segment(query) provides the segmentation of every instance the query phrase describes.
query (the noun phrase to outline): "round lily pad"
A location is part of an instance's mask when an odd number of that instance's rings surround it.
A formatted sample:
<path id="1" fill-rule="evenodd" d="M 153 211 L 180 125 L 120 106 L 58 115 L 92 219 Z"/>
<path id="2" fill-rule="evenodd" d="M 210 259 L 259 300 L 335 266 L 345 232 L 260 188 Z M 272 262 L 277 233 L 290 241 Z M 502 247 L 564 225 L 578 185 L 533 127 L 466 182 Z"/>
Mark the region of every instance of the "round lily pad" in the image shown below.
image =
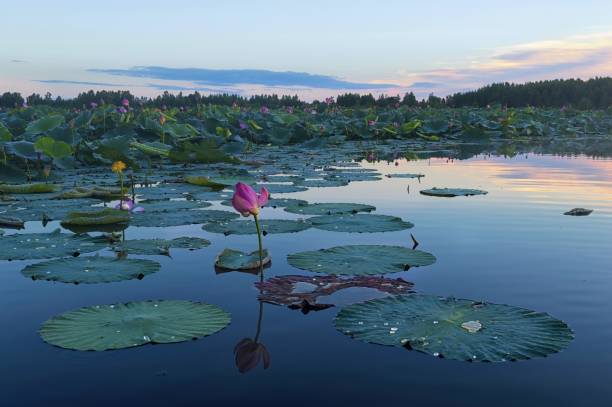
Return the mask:
<path id="1" fill-rule="evenodd" d="M 573 332 L 565 323 L 546 314 L 508 305 L 487 303 L 469 300 L 412 294 L 373 300 L 348 306 L 340 310 L 335 320 L 335 325 L 338 330 L 360 341 L 384 345 L 403 347 L 435 356 L 464 361 L 499 362 L 521 360 L 544 356 L 561 351 L 573 340 Z"/>
<path id="2" fill-rule="evenodd" d="M 420 191 L 421 194 L 429 196 L 444 197 L 469 196 L 479 195 L 483 195 L 487 194 L 487 191 L 476 189 L 449 188 L 433 188 Z"/>
<path id="3" fill-rule="evenodd" d="M 292 193 L 297 192 L 302 192 L 307 190 L 307 188 L 303 186 L 291 184 L 281 184 L 268 183 L 264 184 L 259 184 L 255 186 L 258 191 L 260 187 L 264 187 L 272 194 Z"/>
<path id="4" fill-rule="evenodd" d="M 255 222 L 252 220 L 234 220 L 227 222 L 223 222 L 209 223 L 202 226 L 203 230 L 213 233 L 221 233 L 227 235 L 234 234 L 239 235 L 256 234 L 257 232 Z M 302 231 L 312 227 L 309 223 L 302 221 L 278 219 L 263 219 L 259 221 L 263 234 L 293 233 Z"/>
<path id="5" fill-rule="evenodd" d="M 263 262 L 260 262 L 259 252 L 258 250 L 250 253 L 245 253 L 240 251 L 229 249 L 224 249 L 223 252 L 218 255 L 215 262 L 215 266 L 222 269 L 231 270 L 251 270 L 260 268 L 262 263 L 265 266 L 271 262 L 271 258 L 268 251 L 264 248 L 263 255 Z"/>
<path id="6" fill-rule="evenodd" d="M 305 204 L 301 204 L 289 206 L 285 208 L 285 211 L 292 213 L 307 215 L 325 215 L 346 214 L 362 212 L 370 212 L 376 209 L 374 206 L 354 203 L 307 203 Z"/>
<path id="7" fill-rule="evenodd" d="M 575 216 L 586 216 L 590 215 L 593 211 L 592 209 L 579 208 L 575 208 L 571 210 L 564 213 L 564 215 Z"/>
<path id="8" fill-rule="evenodd" d="M 199 201 L 187 200 L 181 199 L 183 200 L 163 200 L 151 201 L 139 202 L 137 205 L 142 207 L 145 212 L 156 212 L 184 210 L 192 209 L 203 208 L 211 206 L 211 204 L 207 202 Z"/>
<path id="9" fill-rule="evenodd" d="M 197 250 L 210 245 L 210 241 L 201 238 L 193 237 L 181 237 L 170 240 L 158 239 L 143 239 L 129 240 L 118 243 L 113 248 L 114 251 L 119 252 L 127 252 L 128 254 L 147 255 L 169 255 L 170 248 L 177 248 L 193 250 Z"/>
<path id="10" fill-rule="evenodd" d="M 159 211 L 151 213 L 144 212 L 132 215 L 131 225 L 143 227 L 157 227 L 176 226 L 194 224 L 200 224 L 212 222 L 225 222 L 239 217 L 239 215 L 228 211 L 212 210 L 203 210 L 195 209 L 193 210 Z"/>
<path id="11" fill-rule="evenodd" d="M 214 305 L 189 301 L 167 300 L 133 302 L 122 304 L 92 306 L 78 309 L 53 317 L 44 323 L 39 332 L 43 340 L 49 344 L 68 349 L 87 351 L 101 351 L 128 348 L 151 343 L 173 343 L 186 341 L 214 334 L 230 324 L 230 314 Z"/>
<path id="12" fill-rule="evenodd" d="M 44 280 L 68 283 L 85 284 L 106 283 L 134 279 L 141 279 L 147 275 L 157 272 L 161 267 L 159 263 L 150 260 L 134 259 L 118 259 L 113 257 L 85 256 L 87 257 L 65 258 L 38 263 L 25 267 L 22 271 L 23 275 L 34 280 Z"/>
<path id="13" fill-rule="evenodd" d="M 130 220 L 129 213 L 123 210 L 108 208 L 88 211 L 73 212 L 69 213 L 66 219 L 61 222 L 62 227 L 73 226 L 99 226 L 104 225 L 127 224 Z"/>
<path id="14" fill-rule="evenodd" d="M 60 233 L 60 228 L 51 233 L 14 234 L 0 238 L 0 260 L 15 260 L 42 259 L 68 256 L 78 253 L 84 253 L 93 252 L 101 249 L 108 245 L 108 241 L 103 237 L 94 237 L 84 234 L 77 235 Z"/>
<path id="15" fill-rule="evenodd" d="M 395 173 L 393 174 L 387 174 L 386 177 L 389 178 L 401 178 L 406 179 L 421 178 L 426 176 L 424 174 L 410 173 Z"/>
<path id="16" fill-rule="evenodd" d="M 436 259 L 432 254 L 423 251 L 410 249 L 398 246 L 372 245 L 346 245 L 312 251 L 306 251 L 288 255 L 288 263 L 294 267 L 305 270 L 333 275 L 349 275 L 353 276 L 376 275 L 405 271 L 412 267 L 426 266 L 435 263 Z"/>
<path id="17" fill-rule="evenodd" d="M 279 207 L 286 207 L 290 206 L 307 204 L 307 201 L 297 199 L 287 198 L 270 198 L 265 206 L 274 208 Z M 232 206 L 231 200 L 225 200 L 220 203 L 225 206 Z"/>
<path id="18" fill-rule="evenodd" d="M 403 230 L 412 228 L 414 226 L 412 223 L 404 221 L 400 218 L 386 215 L 362 214 L 343 214 L 339 215 L 332 215 L 318 216 L 307 219 L 315 228 L 329 231 L 359 233 L 363 233 L 386 232 Z"/>

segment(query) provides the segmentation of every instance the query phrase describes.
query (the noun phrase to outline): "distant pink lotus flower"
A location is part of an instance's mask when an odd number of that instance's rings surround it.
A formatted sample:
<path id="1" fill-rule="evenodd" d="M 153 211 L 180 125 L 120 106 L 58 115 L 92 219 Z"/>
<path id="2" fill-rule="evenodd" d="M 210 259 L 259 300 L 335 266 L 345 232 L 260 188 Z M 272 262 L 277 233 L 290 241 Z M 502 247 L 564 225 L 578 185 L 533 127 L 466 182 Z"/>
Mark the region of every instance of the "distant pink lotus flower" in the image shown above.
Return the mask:
<path id="1" fill-rule="evenodd" d="M 325 103 L 329 105 L 329 104 L 333 104 L 334 102 L 334 98 L 332 97 L 328 97 L 326 98 L 325 99 Z"/>
<path id="2" fill-rule="evenodd" d="M 369 125 L 367 126 L 373 126 L 377 123 L 376 122 L 375 120 L 368 120 L 367 124 Z"/>
<path id="3" fill-rule="evenodd" d="M 94 109 L 98 107 L 98 104 L 95 102 L 91 102 L 90 105 L 91 108 Z"/>
<path id="4" fill-rule="evenodd" d="M 232 205 L 234 209 L 246 217 L 252 215 L 257 217 L 260 211 L 260 208 L 266 205 L 269 199 L 269 191 L 264 187 L 262 187 L 258 195 L 253 188 L 246 184 L 240 182 L 235 185 L 235 191 L 232 200 Z"/>
<path id="5" fill-rule="evenodd" d="M 291 106 L 287 106 L 289 107 L 286 107 L 286 111 L 291 114 L 293 114 L 294 110 L 295 109 Z"/>
<path id="6" fill-rule="evenodd" d="M 135 204 L 133 200 L 129 199 L 125 200 L 122 200 L 113 208 L 123 210 L 133 213 L 139 213 L 144 212 L 144 208 L 142 207 L 135 207 Z"/>
<path id="7" fill-rule="evenodd" d="M 117 108 L 117 112 L 120 113 L 124 114 L 127 113 L 127 109 L 125 107 L 121 106 L 122 107 Z"/>
<path id="8" fill-rule="evenodd" d="M 266 114 L 270 113 L 270 109 L 268 107 L 264 106 L 263 105 L 260 109 L 260 111 L 262 114 Z"/>
<path id="9" fill-rule="evenodd" d="M 247 124 L 243 122 L 239 122 L 239 128 L 243 130 L 248 129 L 248 125 Z"/>
<path id="10" fill-rule="evenodd" d="M 129 107 L 129 100 L 125 98 L 121 101 L 122 106 L 127 107 L 125 108 Z"/>

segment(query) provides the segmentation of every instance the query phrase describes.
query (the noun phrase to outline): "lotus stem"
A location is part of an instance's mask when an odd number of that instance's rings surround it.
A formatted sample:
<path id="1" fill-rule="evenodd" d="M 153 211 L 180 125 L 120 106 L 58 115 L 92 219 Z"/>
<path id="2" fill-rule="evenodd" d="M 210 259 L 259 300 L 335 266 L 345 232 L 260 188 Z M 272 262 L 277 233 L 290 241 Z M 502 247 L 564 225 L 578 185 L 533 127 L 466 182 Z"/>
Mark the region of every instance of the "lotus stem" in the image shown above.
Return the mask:
<path id="1" fill-rule="evenodd" d="M 260 263 L 260 278 L 263 282 L 263 248 L 261 231 L 259 222 L 258 217 L 257 215 L 254 215 L 254 217 L 258 238 L 259 255 Z"/>

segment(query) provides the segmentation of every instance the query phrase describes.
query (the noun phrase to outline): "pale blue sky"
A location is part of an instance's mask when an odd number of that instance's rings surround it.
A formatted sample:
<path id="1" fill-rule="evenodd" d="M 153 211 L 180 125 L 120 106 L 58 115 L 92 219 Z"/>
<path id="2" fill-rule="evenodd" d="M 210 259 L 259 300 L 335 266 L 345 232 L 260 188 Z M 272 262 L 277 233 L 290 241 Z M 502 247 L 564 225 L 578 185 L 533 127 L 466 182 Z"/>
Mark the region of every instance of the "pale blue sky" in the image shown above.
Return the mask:
<path id="1" fill-rule="evenodd" d="M 257 74 L 246 84 L 208 81 L 208 72 L 160 74 L 154 69 L 131 71 L 131 67 L 147 67 L 291 71 L 330 76 L 356 84 L 370 83 L 397 84 L 402 91 L 416 82 L 418 92 L 444 93 L 498 80 L 520 81 L 556 77 L 607 75 L 612 73 L 612 1 L 479 1 L 331 1 L 150 1 L 36 1 L 7 1 L 2 6 L 0 61 L 0 90 L 37 91 L 71 96 L 85 89 L 103 87 L 92 83 L 115 85 L 131 89 L 138 94 L 154 94 L 165 88 L 205 89 L 210 87 L 247 93 L 270 90 L 315 96 L 326 93 L 334 94 L 343 84 L 331 84 L 326 78 L 314 92 L 304 88 L 322 78 L 282 78 L 260 85 Z"/>

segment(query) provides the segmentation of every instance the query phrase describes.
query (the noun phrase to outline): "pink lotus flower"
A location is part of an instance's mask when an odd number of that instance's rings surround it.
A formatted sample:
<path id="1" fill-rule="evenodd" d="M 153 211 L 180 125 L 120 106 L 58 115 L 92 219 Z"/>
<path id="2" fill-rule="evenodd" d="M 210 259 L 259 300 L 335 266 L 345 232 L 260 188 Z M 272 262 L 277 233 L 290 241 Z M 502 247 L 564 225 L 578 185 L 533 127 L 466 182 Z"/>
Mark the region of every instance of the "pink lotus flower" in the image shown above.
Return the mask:
<path id="1" fill-rule="evenodd" d="M 264 187 L 262 187 L 258 195 L 253 188 L 246 184 L 240 182 L 235 185 L 235 191 L 232 200 L 232 204 L 235 209 L 244 216 L 247 217 L 251 215 L 258 216 L 261 207 L 266 205 L 269 199 L 269 191 Z"/>
<path id="2" fill-rule="evenodd" d="M 135 207 L 135 204 L 133 200 L 129 199 L 125 200 L 123 200 L 114 207 L 115 209 L 119 209 L 127 211 L 133 213 L 139 213 L 144 212 L 144 208 L 142 207 Z"/>
<path id="3" fill-rule="evenodd" d="M 264 106 L 263 105 L 260 109 L 260 111 L 262 114 L 266 114 L 270 113 L 270 109 Z"/>
<path id="4" fill-rule="evenodd" d="M 125 98 L 123 99 L 122 99 L 121 103 L 124 107 L 128 107 L 129 105 L 129 100 Z"/>
<path id="5" fill-rule="evenodd" d="M 244 130 L 248 129 L 248 125 L 243 122 L 239 122 L 239 125 L 240 129 Z"/>
<path id="6" fill-rule="evenodd" d="M 91 102 L 90 105 L 92 109 L 94 109 L 98 107 L 98 104 L 95 102 Z"/>
<path id="7" fill-rule="evenodd" d="M 325 103 L 329 105 L 329 104 L 333 104 L 334 102 L 334 98 L 332 97 L 328 97 L 326 98 L 325 99 Z"/>
<path id="8" fill-rule="evenodd" d="M 375 120 L 368 120 L 367 124 L 369 125 L 367 126 L 373 126 L 377 123 L 376 122 Z"/>
<path id="9" fill-rule="evenodd" d="M 127 113 L 127 109 L 125 107 L 121 106 L 122 107 L 117 108 L 117 112 L 120 113 L 124 114 Z"/>

